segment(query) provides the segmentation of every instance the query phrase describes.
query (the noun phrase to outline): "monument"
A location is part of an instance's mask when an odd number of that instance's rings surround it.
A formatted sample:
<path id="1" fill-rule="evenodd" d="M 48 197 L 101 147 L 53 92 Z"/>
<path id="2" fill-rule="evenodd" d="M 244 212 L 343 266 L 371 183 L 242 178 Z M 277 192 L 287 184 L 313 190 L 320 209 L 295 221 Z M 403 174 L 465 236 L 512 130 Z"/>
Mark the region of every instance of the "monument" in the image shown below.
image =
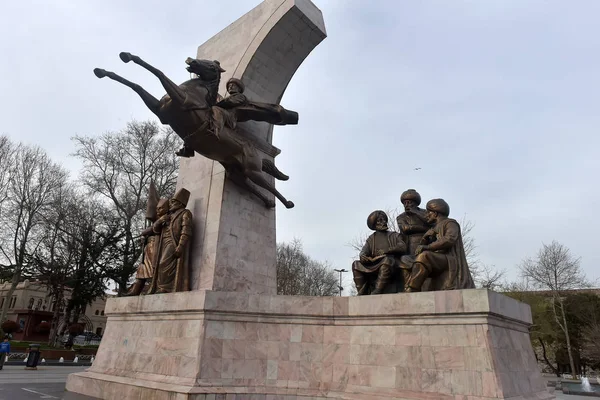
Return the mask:
<path id="1" fill-rule="evenodd" d="M 469 289 L 347 297 L 297 297 L 276 295 L 274 197 L 287 207 L 294 205 L 274 191 L 273 180 L 279 176 L 273 161 L 280 151 L 271 145 L 273 124 L 295 124 L 299 115 L 278 105 L 286 86 L 304 58 L 326 37 L 322 13 L 308 0 L 266 0 L 198 48 L 197 59 L 188 59 L 188 67 L 202 82 L 202 97 L 185 102 L 190 94 L 170 87 L 164 103 L 175 102 L 174 112 L 191 112 L 195 116 L 175 119 L 157 112 L 163 122 L 176 125 L 178 121 L 199 124 L 196 130 L 189 126 L 176 130 L 184 140 L 178 188 L 189 190 L 188 208 L 193 216 L 193 234 L 189 238 L 189 290 L 110 299 L 106 305 L 107 325 L 96 359 L 87 371 L 69 375 L 66 390 L 104 399 L 238 400 L 297 399 L 434 399 L 438 400 L 549 399 L 529 341 L 530 307 L 492 291 Z M 208 140 L 241 140 L 252 149 L 250 164 L 245 156 L 234 162 L 216 147 L 203 148 L 194 136 L 207 134 Z M 121 53 L 121 60 L 141 65 L 160 78 L 166 88 L 171 84 L 163 73 L 130 53 Z M 143 89 L 113 73 L 97 69 L 96 76 L 113 78 L 142 94 Z M 244 176 L 262 188 L 250 188 L 239 179 Z M 157 106 L 150 97 L 139 95 L 151 106 Z M 373 226 L 383 225 L 379 212 Z M 234 158 L 244 154 L 235 151 L 227 153 Z M 145 271 L 138 279 L 148 279 L 150 273 Z M 205 112 L 215 112 L 206 120 Z M 398 256 L 405 249 L 398 245 Z"/>

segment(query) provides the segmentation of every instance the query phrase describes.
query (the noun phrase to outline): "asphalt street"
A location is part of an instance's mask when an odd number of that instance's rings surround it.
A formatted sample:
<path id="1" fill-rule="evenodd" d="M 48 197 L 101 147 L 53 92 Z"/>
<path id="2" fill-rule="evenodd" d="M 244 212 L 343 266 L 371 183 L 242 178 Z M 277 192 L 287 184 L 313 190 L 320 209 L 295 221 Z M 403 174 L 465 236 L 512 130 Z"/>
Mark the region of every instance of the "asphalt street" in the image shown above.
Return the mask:
<path id="1" fill-rule="evenodd" d="M 23 366 L 5 366 L 0 372 L 0 400 L 36 400 L 40 399 L 83 400 L 92 400 L 92 398 L 72 394 L 68 394 L 64 391 L 67 376 L 71 373 L 84 371 L 87 367 L 44 366 L 32 371 L 25 370 Z"/>
<path id="2" fill-rule="evenodd" d="M 68 374 L 83 371 L 88 367 L 56 366 L 44 366 L 32 371 L 25 370 L 23 366 L 6 366 L 0 372 L 0 400 L 32 400 L 45 399 L 50 400 L 54 399 L 59 400 L 98 400 L 89 397 L 67 393 L 64 390 Z M 566 395 L 561 393 L 555 393 L 557 400 L 582 400 L 589 399 L 590 397 L 570 395 Z"/>

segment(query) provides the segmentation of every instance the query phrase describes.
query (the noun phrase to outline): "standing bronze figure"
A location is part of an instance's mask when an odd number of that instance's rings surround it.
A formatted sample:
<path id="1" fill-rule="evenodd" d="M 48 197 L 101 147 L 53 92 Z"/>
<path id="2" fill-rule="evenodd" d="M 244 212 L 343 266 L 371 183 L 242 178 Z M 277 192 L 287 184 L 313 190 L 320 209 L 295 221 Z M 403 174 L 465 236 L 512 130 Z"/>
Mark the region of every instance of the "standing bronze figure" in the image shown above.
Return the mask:
<path id="1" fill-rule="evenodd" d="M 165 293 L 185 291 L 189 291 L 189 244 L 192 234 L 192 213 L 185 208 L 191 193 L 185 189 L 180 189 L 173 198 L 169 200 L 169 212 L 157 220 L 153 226 L 154 232 L 160 235 L 155 260 L 155 269 L 149 293 Z"/>
<path id="2" fill-rule="evenodd" d="M 463 244 L 460 226 L 456 220 L 448 218 L 450 211 L 449 205 L 442 199 L 432 199 L 426 205 L 427 222 L 434 226 L 424 234 L 420 244 L 415 251 L 416 256 L 407 255 L 402 257 L 401 261 L 404 267 L 412 270 L 405 292 L 419 292 L 426 278 L 431 277 L 431 290 L 440 290 L 467 289 L 475 287 L 467 262 Z"/>
<path id="3" fill-rule="evenodd" d="M 192 156 L 194 151 L 210 159 L 220 162 L 227 171 L 227 175 L 233 182 L 251 192 L 264 202 L 267 207 L 274 207 L 275 203 L 264 195 L 255 185 L 262 187 L 274 195 L 288 208 L 292 208 L 294 203 L 286 199 L 264 175 L 263 172 L 281 180 L 288 180 L 287 176 L 277 169 L 273 161 L 261 155 L 253 142 L 235 129 L 237 120 L 255 120 L 281 124 L 293 124 L 298 122 L 298 114 L 275 104 L 254 103 L 246 101 L 241 104 L 228 104 L 229 110 L 217 105 L 219 84 L 223 70 L 218 61 L 203 60 L 187 58 L 188 71 L 197 76 L 179 85 L 173 82 L 162 72 L 137 56 L 122 51 L 120 58 L 124 63 L 133 62 L 141 66 L 156 76 L 162 84 L 167 94 L 158 100 L 140 86 L 123 78 L 115 73 L 97 68 L 93 71 L 98 78 L 107 77 L 128 86 L 140 96 L 146 105 L 160 120 L 163 124 L 168 124 L 184 140 L 184 148 L 179 151 L 177 155 Z"/>
<path id="4" fill-rule="evenodd" d="M 426 219 L 426 211 L 418 207 L 421 202 L 421 196 L 415 189 L 409 189 L 401 194 L 401 201 L 406 211 L 397 217 L 397 223 L 404 240 L 407 246 L 407 254 L 411 255 L 415 255 L 415 251 L 417 247 L 421 242 L 423 235 L 430 227 Z"/>
<path id="5" fill-rule="evenodd" d="M 144 241 L 144 247 L 142 261 L 138 267 L 136 274 L 136 280 L 126 295 L 130 296 L 136 296 L 141 294 L 146 284 L 146 282 L 152 279 L 154 275 L 156 259 L 158 250 L 158 241 L 160 237 L 160 232 L 155 232 L 154 223 L 164 217 L 169 212 L 169 201 L 163 198 L 159 200 L 155 208 L 154 217 L 150 216 L 149 220 L 153 222 L 153 225 L 147 228 L 141 233 Z M 149 206 L 151 203 L 149 199 Z"/>
<path id="6" fill-rule="evenodd" d="M 359 260 L 352 263 L 352 270 L 355 284 L 359 295 L 376 294 L 382 294 L 386 286 L 390 283 L 395 270 L 399 263 L 399 257 L 406 252 L 406 246 L 399 233 L 388 231 L 388 218 L 385 212 L 378 210 L 371 213 L 367 220 L 367 226 L 375 232 L 369 236 L 359 255 Z"/>

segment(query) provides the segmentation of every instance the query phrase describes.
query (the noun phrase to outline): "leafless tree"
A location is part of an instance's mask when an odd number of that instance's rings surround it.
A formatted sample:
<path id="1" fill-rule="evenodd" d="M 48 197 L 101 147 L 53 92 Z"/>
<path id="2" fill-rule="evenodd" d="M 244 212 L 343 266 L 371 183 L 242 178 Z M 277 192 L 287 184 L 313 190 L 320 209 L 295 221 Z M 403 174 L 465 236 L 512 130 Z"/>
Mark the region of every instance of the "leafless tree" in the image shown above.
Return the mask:
<path id="1" fill-rule="evenodd" d="M 0 216 L 2 212 L 2 205 L 6 199 L 8 195 L 9 172 L 10 172 L 9 168 L 13 162 L 12 152 L 14 145 L 7 136 L 1 135 L 0 138 Z"/>
<path id="2" fill-rule="evenodd" d="M 10 181 L 10 168 L 14 160 L 13 151 L 14 145 L 7 136 L 3 135 L 0 138 L 0 221 L 7 208 L 6 200 L 7 200 L 9 194 L 8 190 Z M 4 280 L 11 276 L 13 266 L 11 265 L 10 260 L 5 257 L 0 253 L 0 279 Z"/>
<path id="3" fill-rule="evenodd" d="M 564 333 L 569 360 L 574 376 L 576 372 L 566 314 L 564 298 L 566 291 L 586 287 L 588 283 L 580 265 L 580 258 L 574 257 L 566 246 L 554 241 L 550 245 L 543 244 L 536 257 L 524 260 L 520 267 L 521 275 L 529 281 L 535 288 L 548 291 L 551 297 L 552 308 L 556 322 Z"/>
<path id="4" fill-rule="evenodd" d="M 157 123 L 151 121 L 141 122 L 129 122 L 123 131 L 115 133 L 107 133 L 98 138 L 77 136 L 74 139 L 77 149 L 75 154 L 84 164 L 80 179 L 91 193 L 99 194 L 107 200 L 116 216 L 120 219 L 123 239 L 120 244 L 121 264 L 113 277 L 117 284 L 120 295 L 126 292 L 129 280 L 136 268 L 136 262 L 141 252 L 141 246 L 137 237 L 143 228 L 148 189 L 151 182 L 155 184 L 159 194 L 164 197 L 172 195 L 176 184 L 179 162 L 175 152 L 180 146 L 179 141 L 171 129 L 161 129 Z"/>
<path id="5" fill-rule="evenodd" d="M 326 263 L 319 262 L 312 259 L 304 253 L 301 241 L 295 238 L 290 244 L 280 243 L 277 246 L 277 292 L 281 295 L 327 296 L 331 296 L 338 293 L 338 277 L 331 267 Z"/>
<path id="6" fill-rule="evenodd" d="M 582 335 L 583 338 L 582 353 L 586 354 L 587 358 L 594 360 L 600 360 L 600 321 L 595 320 L 587 325 L 583 330 Z"/>
<path id="7" fill-rule="evenodd" d="M 505 269 L 499 270 L 493 266 L 482 264 L 478 265 L 476 270 L 471 269 L 474 281 L 479 288 L 483 288 L 492 290 L 499 291 L 503 290 L 505 283 L 504 281 L 506 273 Z"/>
<path id="8" fill-rule="evenodd" d="M 111 213 L 106 204 L 68 185 L 56 194 L 51 208 L 44 217 L 42 239 L 31 259 L 32 266 L 38 279 L 46 285 L 55 305 L 49 338 L 49 343 L 55 346 L 57 337 L 61 310 L 64 310 L 66 326 L 78 320 L 83 309 L 97 298 L 105 295 L 108 272 L 119 261 L 116 246 L 119 241 L 120 226 L 116 217 Z"/>
<path id="9" fill-rule="evenodd" d="M 7 196 L 3 206 L 4 211 L 0 217 L 0 225 L 2 229 L 0 236 L 0 253 L 12 268 L 11 286 L 5 296 L 5 300 L 0 316 L 0 322 L 6 319 L 9 302 L 33 253 L 39 245 L 43 235 L 40 228 L 45 214 L 51 206 L 56 191 L 63 187 L 66 183 L 68 176 L 67 172 L 60 166 L 54 163 L 42 149 L 21 144 L 16 147 L 9 169 L 9 180 L 7 190 Z"/>

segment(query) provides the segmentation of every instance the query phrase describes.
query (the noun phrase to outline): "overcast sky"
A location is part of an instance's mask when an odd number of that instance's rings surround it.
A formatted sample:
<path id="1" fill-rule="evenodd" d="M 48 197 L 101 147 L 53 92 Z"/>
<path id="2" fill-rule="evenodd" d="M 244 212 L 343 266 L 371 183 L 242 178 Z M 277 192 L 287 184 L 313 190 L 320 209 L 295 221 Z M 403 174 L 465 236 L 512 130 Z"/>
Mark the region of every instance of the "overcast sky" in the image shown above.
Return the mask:
<path id="1" fill-rule="evenodd" d="M 277 206 L 278 241 L 300 238 L 311 257 L 331 262 L 335 267 L 349 269 L 354 253 L 347 242 L 367 232 L 366 217 L 372 210 L 400 207 L 399 196 L 406 188 L 416 188 L 425 200 L 441 196 L 451 205 L 451 217 L 469 219 L 476 224 L 473 231 L 481 262 L 509 270 L 509 279 L 517 278 L 517 266 L 524 257 L 534 255 L 543 242 L 560 241 L 581 257 L 584 269 L 590 278 L 599 278 L 600 254 L 592 216 L 600 210 L 598 179 L 599 166 L 600 86 L 600 1 L 500 0 L 478 1 L 314 0 L 323 13 L 329 37 L 309 56 L 291 81 L 281 104 L 300 113 L 299 127 L 276 127 L 274 144 L 283 150 L 276 164 L 292 178 L 277 187 L 297 205 L 292 211 Z M 119 130 L 131 119 L 145 120 L 154 117 L 133 91 L 93 77 L 94 66 L 113 70 L 138 83 L 159 98 L 164 92 L 155 78 L 141 68 L 122 64 L 117 53 L 129 50 L 162 70 L 175 81 L 190 79 L 183 62 L 203 42 L 258 4 L 259 0 L 169 1 L 148 0 L 87 2 L 67 0 L 39 1 L 3 1 L 0 17 L 0 132 L 25 142 L 38 144 L 77 175 L 79 164 L 69 155 L 75 150 L 70 138 L 75 134 L 98 135 L 106 131 Z"/>

